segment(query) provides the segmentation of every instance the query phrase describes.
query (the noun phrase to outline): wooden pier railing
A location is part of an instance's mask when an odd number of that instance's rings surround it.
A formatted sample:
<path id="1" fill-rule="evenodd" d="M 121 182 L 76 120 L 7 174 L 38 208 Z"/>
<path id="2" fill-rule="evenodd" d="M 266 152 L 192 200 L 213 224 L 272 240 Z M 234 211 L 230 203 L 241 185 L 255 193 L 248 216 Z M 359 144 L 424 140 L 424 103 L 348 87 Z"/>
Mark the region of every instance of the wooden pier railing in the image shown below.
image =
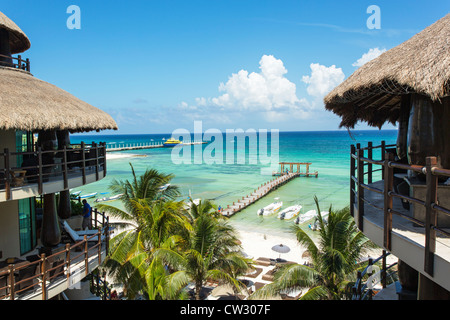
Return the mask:
<path id="1" fill-rule="evenodd" d="M 251 194 L 244 196 L 236 202 L 233 202 L 233 204 L 228 206 L 222 210 L 221 215 L 229 217 L 242 210 L 255 202 L 265 196 L 272 191 L 296 177 L 300 174 L 296 172 L 281 175 L 263 184 L 256 189 Z"/>
<path id="2" fill-rule="evenodd" d="M 27 57 L 27 59 L 22 59 L 21 54 L 16 57 L 12 56 L 8 56 L 0 54 L 0 66 L 4 66 L 19 69 L 30 72 L 30 61 Z M 4 60 L 11 60 L 11 62 L 8 62 Z"/>

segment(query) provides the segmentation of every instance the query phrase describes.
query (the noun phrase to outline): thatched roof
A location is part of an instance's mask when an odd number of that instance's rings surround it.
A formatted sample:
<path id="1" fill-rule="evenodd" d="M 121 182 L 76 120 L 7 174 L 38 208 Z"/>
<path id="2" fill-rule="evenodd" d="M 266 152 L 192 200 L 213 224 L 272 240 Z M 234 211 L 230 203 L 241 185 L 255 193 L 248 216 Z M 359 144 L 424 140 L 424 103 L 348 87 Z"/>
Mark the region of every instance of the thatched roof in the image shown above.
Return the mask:
<path id="1" fill-rule="evenodd" d="M 100 109 L 96 108 L 61 89 L 51 84 L 36 78 L 26 71 L 5 67 L 0 67 L 0 129 L 10 129 L 31 131 L 46 130 L 68 130 L 71 132 L 80 132 L 96 130 L 117 129 L 117 125 L 110 115 Z"/>
<path id="2" fill-rule="evenodd" d="M 341 127 L 353 128 L 357 121 L 365 121 L 371 126 L 380 127 L 386 122 L 395 123 L 398 119 L 401 100 L 401 96 L 410 93 L 416 93 L 425 95 L 438 102 L 443 97 L 450 95 L 450 14 L 447 15 L 400 45 L 382 54 L 375 59 L 365 64 L 357 70 L 347 79 L 327 95 L 324 99 L 326 109 L 342 117 Z"/>
<path id="3" fill-rule="evenodd" d="M 7 16 L 0 12 L 0 27 L 9 31 L 9 40 L 10 44 L 11 54 L 21 53 L 29 49 L 31 45 L 29 39 L 21 29 L 11 20 Z"/>

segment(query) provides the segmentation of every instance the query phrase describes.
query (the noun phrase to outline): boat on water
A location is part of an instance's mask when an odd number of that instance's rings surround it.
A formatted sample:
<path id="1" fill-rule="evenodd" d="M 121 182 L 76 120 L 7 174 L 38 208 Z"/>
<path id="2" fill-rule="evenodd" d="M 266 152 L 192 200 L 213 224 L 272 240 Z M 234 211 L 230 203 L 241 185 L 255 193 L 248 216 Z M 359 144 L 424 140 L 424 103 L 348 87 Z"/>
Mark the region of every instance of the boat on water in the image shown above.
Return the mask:
<path id="1" fill-rule="evenodd" d="M 124 194 L 120 194 L 113 196 L 109 197 L 97 198 L 94 202 L 98 203 L 99 202 L 104 202 L 113 201 L 118 199 Z"/>
<path id="2" fill-rule="evenodd" d="M 160 187 L 159 186 L 159 191 L 163 191 L 167 189 L 170 185 L 169 183 L 164 185 Z"/>
<path id="3" fill-rule="evenodd" d="M 295 206 L 291 206 L 283 210 L 278 214 L 278 218 L 282 220 L 288 220 L 292 219 L 298 215 L 299 214 L 302 207 L 301 205 L 293 205 Z"/>
<path id="4" fill-rule="evenodd" d="M 83 191 L 80 190 L 80 191 L 71 192 L 70 195 L 72 196 L 76 196 L 74 197 L 81 195 L 79 194 Z"/>
<path id="5" fill-rule="evenodd" d="M 164 148 L 165 147 L 173 147 L 177 145 L 183 143 L 180 140 L 172 138 L 171 138 L 167 140 L 163 143 Z"/>
<path id="6" fill-rule="evenodd" d="M 281 208 L 283 204 L 283 202 L 281 201 L 276 201 L 263 208 L 262 208 L 257 211 L 257 215 L 262 215 L 264 216 L 273 214 L 278 212 Z M 280 198 L 275 198 L 275 200 L 278 200 Z"/>
<path id="7" fill-rule="evenodd" d="M 309 220 L 313 219 L 317 214 L 316 210 L 310 210 L 306 212 L 306 213 L 298 215 L 294 222 L 297 224 L 301 224 L 308 221 Z"/>
<path id="8" fill-rule="evenodd" d="M 314 219 L 316 220 L 314 222 L 309 224 L 308 226 L 311 230 L 316 231 L 321 229 L 318 219 Z M 329 212 L 327 212 L 323 211 L 322 213 L 321 211 L 321 215 L 325 225 L 327 224 L 327 223 Z"/>
<path id="9" fill-rule="evenodd" d="M 80 199 L 84 199 L 91 198 L 95 197 L 98 193 L 99 192 L 96 192 L 92 193 L 84 195 L 79 196 Z"/>
<path id="10" fill-rule="evenodd" d="M 188 210 L 191 208 L 193 202 L 197 207 L 200 204 L 201 200 L 202 199 L 198 198 L 193 200 L 190 199 L 192 198 L 187 198 L 189 199 L 185 201 L 185 203 L 184 207 L 187 211 Z"/>

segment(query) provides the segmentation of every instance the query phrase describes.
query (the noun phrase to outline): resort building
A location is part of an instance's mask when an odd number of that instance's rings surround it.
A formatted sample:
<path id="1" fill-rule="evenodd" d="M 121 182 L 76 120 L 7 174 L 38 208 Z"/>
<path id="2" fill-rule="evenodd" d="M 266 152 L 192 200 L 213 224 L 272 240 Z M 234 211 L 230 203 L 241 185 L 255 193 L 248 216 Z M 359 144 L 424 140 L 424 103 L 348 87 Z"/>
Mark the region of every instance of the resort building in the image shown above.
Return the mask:
<path id="1" fill-rule="evenodd" d="M 450 299 L 450 102 L 450 16 L 447 15 L 407 41 L 383 54 L 359 68 L 345 81 L 328 94 L 324 100 L 326 108 L 342 118 L 341 127 L 353 128 L 358 121 L 367 122 L 370 126 L 379 127 L 386 123 L 398 124 L 398 143 L 389 146 L 382 142 L 374 144 L 351 146 L 350 163 L 350 203 L 351 211 L 360 230 L 375 243 L 398 258 L 398 273 L 399 281 L 396 285 L 397 299 Z"/>
<path id="2" fill-rule="evenodd" d="M 82 232 L 76 230 L 81 228 L 80 217 L 72 217 L 70 189 L 100 180 L 106 176 L 106 146 L 102 143 L 72 145 L 69 134 L 94 130 L 117 129 L 117 125 L 111 116 L 53 85 L 38 79 L 31 73 L 31 62 L 18 54 L 30 49 L 30 41 L 22 30 L 0 11 L 0 299 L 47 299 L 56 298 L 67 289 L 75 286 L 100 265 L 106 255 L 109 231 L 107 219 L 94 212 L 91 223 L 96 230 Z"/>

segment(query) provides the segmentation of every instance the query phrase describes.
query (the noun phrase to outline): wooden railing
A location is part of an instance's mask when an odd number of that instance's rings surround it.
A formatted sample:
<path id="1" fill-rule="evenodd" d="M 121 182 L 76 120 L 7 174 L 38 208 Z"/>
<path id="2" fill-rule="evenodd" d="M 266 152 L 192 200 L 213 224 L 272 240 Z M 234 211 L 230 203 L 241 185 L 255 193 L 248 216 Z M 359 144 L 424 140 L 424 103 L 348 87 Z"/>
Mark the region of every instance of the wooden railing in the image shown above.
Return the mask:
<path id="1" fill-rule="evenodd" d="M 359 144 L 355 147 L 354 145 L 351 146 L 350 181 L 350 208 L 351 214 L 355 217 L 354 207 L 356 206 L 358 213 L 356 220 L 359 229 L 363 231 L 364 204 L 367 204 L 383 213 L 384 217 L 383 230 L 384 247 L 388 250 L 391 250 L 392 227 L 392 218 L 394 214 L 403 218 L 425 229 L 425 246 L 424 269 L 428 274 L 433 275 L 434 267 L 434 256 L 436 248 L 436 232 L 448 237 L 450 233 L 437 226 L 437 212 L 450 216 L 450 210 L 439 205 L 437 200 L 438 182 L 439 177 L 450 177 L 450 170 L 438 168 L 436 157 L 427 157 L 425 166 L 414 165 L 410 165 L 393 161 L 395 156 L 393 152 L 385 152 L 394 145 L 386 146 L 384 142 L 379 146 L 373 147 L 371 143 L 367 148 L 361 148 Z M 425 200 L 416 198 L 395 192 L 394 187 L 394 169 L 409 170 L 418 173 L 424 174 L 426 178 L 425 184 L 427 193 Z M 407 202 L 425 207 L 425 221 L 421 221 L 405 213 L 393 209 L 393 198 L 397 198 Z M 373 173 L 381 170 L 382 174 L 381 177 L 384 182 L 384 189 L 377 188 L 371 185 L 372 181 Z M 364 196 L 365 189 L 366 190 L 383 195 L 384 203 L 374 203 Z M 380 149 L 384 159 L 382 160 L 376 160 L 372 159 L 372 153 L 374 149 Z M 373 170 L 374 165 L 381 167 L 379 170 Z M 368 171 L 363 170 L 366 165 L 368 167 Z M 368 155 L 364 156 L 366 150 Z"/>
<path id="2" fill-rule="evenodd" d="M 83 143 L 80 145 L 73 145 L 69 148 L 65 147 L 59 150 L 54 150 L 44 151 L 39 147 L 36 151 L 28 152 L 11 152 L 7 147 L 0 155 L 0 163 L 3 163 L 3 167 L 0 171 L 0 190 L 5 190 L 6 194 L 6 200 L 12 199 L 12 188 L 28 186 L 31 184 L 37 184 L 39 194 L 42 194 L 43 188 L 43 184 L 53 178 L 58 178 L 63 180 L 64 184 L 64 189 L 68 189 L 68 181 L 70 177 L 81 176 L 83 185 L 86 184 L 86 177 L 87 173 L 96 174 L 96 180 L 99 180 L 99 172 L 102 171 L 104 176 L 106 173 L 106 147 L 105 143 L 87 145 Z M 21 166 L 13 166 L 12 163 L 21 163 Z"/>
<path id="3" fill-rule="evenodd" d="M 30 72 L 30 62 L 28 58 L 26 59 L 22 59 L 21 54 L 16 57 L 3 55 L 0 54 L 0 58 L 9 59 L 13 62 L 2 61 L 2 59 L 0 59 L 0 66 L 5 66 L 18 69 L 24 70 Z"/>
<path id="4" fill-rule="evenodd" d="M 67 282 L 67 288 L 74 284 L 71 273 L 76 268 L 84 268 L 84 276 L 88 276 L 91 271 L 88 263 L 92 262 L 92 258 L 97 257 L 98 261 L 97 267 L 102 264 L 102 249 L 107 256 L 109 251 L 110 227 L 108 217 L 94 209 L 95 215 L 94 225 L 98 226 L 98 232 L 90 236 L 85 235 L 83 240 L 72 244 L 68 243 L 60 249 L 49 255 L 42 253 L 40 256 L 36 254 L 36 259 L 25 265 L 21 266 L 10 265 L 8 269 L 7 275 L 2 277 L 6 280 L 6 285 L 0 285 L 0 300 L 4 299 L 8 300 L 25 299 L 30 294 L 39 295 L 42 300 L 48 299 L 48 289 L 58 281 L 63 282 Z M 99 215 L 103 217 L 104 224 L 96 220 Z M 24 277 L 22 274 L 30 275 Z M 104 240 L 102 242 L 102 236 L 104 236 Z"/>
<path id="5" fill-rule="evenodd" d="M 380 283 L 382 288 L 385 289 L 388 283 L 388 279 L 390 278 L 394 279 L 396 271 L 393 271 L 393 267 L 397 265 L 397 262 L 387 265 L 387 257 L 391 254 L 383 250 L 383 254 L 374 261 L 371 257 L 368 261 L 368 265 L 363 271 L 359 271 L 357 275 L 357 280 L 354 285 L 352 289 L 353 293 L 352 300 L 371 300 L 376 293 L 373 287 Z M 377 263 L 381 261 L 381 268 L 378 269 Z M 367 277 L 366 282 L 367 283 L 363 284 L 363 280 L 366 275 Z M 377 268 L 373 267 L 377 265 Z"/>

